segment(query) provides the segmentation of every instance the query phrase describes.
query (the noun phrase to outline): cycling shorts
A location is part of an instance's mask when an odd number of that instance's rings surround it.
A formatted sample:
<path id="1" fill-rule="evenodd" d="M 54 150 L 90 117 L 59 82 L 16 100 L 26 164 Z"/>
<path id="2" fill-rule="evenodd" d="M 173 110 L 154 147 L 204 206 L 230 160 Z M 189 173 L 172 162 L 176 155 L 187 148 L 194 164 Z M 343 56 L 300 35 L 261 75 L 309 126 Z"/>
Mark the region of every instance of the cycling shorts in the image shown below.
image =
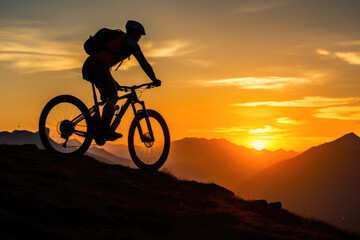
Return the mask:
<path id="1" fill-rule="evenodd" d="M 84 63 L 82 70 L 83 79 L 87 80 L 95 84 L 100 93 L 102 101 L 107 101 L 108 98 L 116 97 L 118 96 L 115 81 L 110 72 L 110 70 L 106 63 L 105 63 L 96 56 L 94 55 L 88 57 Z"/>

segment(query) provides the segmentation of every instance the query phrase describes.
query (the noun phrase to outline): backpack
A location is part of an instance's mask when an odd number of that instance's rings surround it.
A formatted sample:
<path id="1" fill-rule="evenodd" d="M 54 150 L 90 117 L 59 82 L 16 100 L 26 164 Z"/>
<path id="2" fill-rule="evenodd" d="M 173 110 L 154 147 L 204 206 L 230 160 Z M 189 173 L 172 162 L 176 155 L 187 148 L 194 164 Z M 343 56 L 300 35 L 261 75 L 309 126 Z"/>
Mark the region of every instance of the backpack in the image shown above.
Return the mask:
<path id="1" fill-rule="evenodd" d="M 118 36 L 122 34 L 126 35 L 125 34 L 124 32 L 118 29 L 114 30 L 106 28 L 102 28 L 93 36 L 91 36 L 86 40 L 84 44 L 84 48 L 85 52 L 89 55 L 93 55 L 101 51 L 107 51 L 112 52 L 111 50 L 107 49 L 106 44 L 113 39 Z"/>

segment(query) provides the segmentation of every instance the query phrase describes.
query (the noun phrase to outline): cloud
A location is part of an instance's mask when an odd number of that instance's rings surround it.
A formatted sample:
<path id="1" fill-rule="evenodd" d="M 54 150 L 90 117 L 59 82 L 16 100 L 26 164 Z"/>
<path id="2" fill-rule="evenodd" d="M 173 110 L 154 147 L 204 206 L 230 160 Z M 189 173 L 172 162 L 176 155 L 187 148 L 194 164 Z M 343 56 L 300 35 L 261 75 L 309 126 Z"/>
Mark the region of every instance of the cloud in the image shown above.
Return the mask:
<path id="1" fill-rule="evenodd" d="M 189 45 L 188 43 L 184 41 L 176 40 L 177 41 L 172 41 L 163 43 L 162 46 L 157 46 L 156 48 L 152 42 L 148 42 L 143 45 L 144 53 L 147 57 L 157 58 L 170 57 L 186 55 L 193 50 L 190 50 L 185 48 Z"/>
<path id="2" fill-rule="evenodd" d="M 279 107 L 322 107 L 338 105 L 354 103 L 360 101 L 360 98 L 329 98 L 317 96 L 308 96 L 301 99 L 289 101 L 272 101 L 258 102 L 254 102 L 242 103 L 232 104 L 233 106 L 248 107 L 264 106 Z"/>
<path id="3" fill-rule="evenodd" d="M 320 49 L 316 49 L 316 52 L 321 55 L 330 56 L 341 59 L 342 60 L 348 63 L 356 65 L 360 65 L 360 52 L 333 52 L 333 53 L 327 50 Z M 354 44 L 355 44 L 355 42 L 351 42 Z"/>
<path id="4" fill-rule="evenodd" d="M 0 34 L 2 37 L 0 40 L 0 60 L 6 63 L 10 68 L 16 68 L 30 72 L 49 71 L 67 70 L 81 67 L 82 62 L 80 58 L 82 49 L 76 45 L 67 42 L 63 42 L 52 40 L 50 36 L 53 34 L 45 29 L 29 28 L 10 28 L 6 29 L 0 29 Z M 52 37 L 55 39 L 54 34 Z"/>
<path id="5" fill-rule="evenodd" d="M 264 128 L 250 129 L 249 132 L 251 134 L 260 134 L 271 133 L 283 131 L 281 130 L 268 125 L 267 124 Z"/>
<path id="6" fill-rule="evenodd" d="M 360 65 L 360 52 L 338 52 L 334 53 L 335 56 L 351 64 Z"/>
<path id="7" fill-rule="evenodd" d="M 27 72 L 56 71 L 81 68 L 85 55 L 81 44 L 72 43 L 59 40 L 62 34 L 66 34 L 66 32 L 52 31 L 44 27 L 36 28 L 26 28 L 15 27 L 0 29 L 0 61 L 10 68 L 15 68 Z M 189 45 L 183 41 L 170 41 L 156 47 L 151 43 L 145 44 L 144 51 L 146 56 L 154 58 L 159 58 L 185 55 L 191 51 L 185 48 Z M 133 57 L 130 61 L 125 60 L 119 70 L 125 70 L 138 65 Z"/>
<path id="8" fill-rule="evenodd" d="M 341 41 L 343 42 L 338 42 L 333 45 L 344 46 L 355 46 L 360 45 L 360 41 Z"/>
<path id="9" fill-rule="evenodd" d="M 0 53 L 0 61 L 9 61 L 8 65 L 13 68 L 19 69 L 23 69 L 29 72 L 53 71 L 67 70 L 77 68 L 81 66 L 79 60 L 70 56 L 43 55 L 39 54 L 19 53 Z"/>
<path id="10" fill-rule="evenodd" d="M 283 134 L 272 133 L 271 135 L 267 135 L 257 136 L 257 138 L 264 139 L 270 139 L 268 140 L 272 139 L 274 140 L 277 139 L 283 139 L 288 138 L 290 134 L 286 133 L 288 134 L 282 133 Z"/>
<path id="11" fill-rule="evenodd" d="M 300 125 L 306 123 L 305 121 L 292 119 L 288 117 L 281 117 L 283 118 L 278 118 L 276 119 L 277 123 L 284 125 Z"/>
<path id="12" fill-rule="evenodd" d="M 245 89 L 271 89 L 282 88 L 291 85 L 303 84 L 312 82 L 309 80 L 304 78 L 286 77 L 280 77 L 272 76 L 274 77 L 256 78 L 258 77 L 235 78 L 224 79 L 214 80 L 203 80 L 197 81 L 201 84 L 207 86 L 233 86 Z"/>
<path id="13" fill-rule="evenodd" d="M 247 132 L 253 134 L 262 134 L 278 132 L 282 131 L 282 130 L 275 128 L 269 125 L 267 125 L 263 128 L 251 129 L 248 127 L 233 127 L 223 128 L 203 129 L 192 129 L 188 130 L 188 132 L 205 133 L 228 133 L 233 134 L 231 133 Z"/>
<path id="14" fill-rule="evenodd" d="M 316 52 L 321 55 L 331 55 L 331 53 L 329 51 L 321 49 L 316 49 Z"/>
<path id="15" fill-rule="evenodd" d="M 318 109 L 313 115 L 314 117 L 321 118 L 335 119 L 344 120 L 360 120 L 360 106 L 341 106 L 337 107 L 334 107 Z"/>

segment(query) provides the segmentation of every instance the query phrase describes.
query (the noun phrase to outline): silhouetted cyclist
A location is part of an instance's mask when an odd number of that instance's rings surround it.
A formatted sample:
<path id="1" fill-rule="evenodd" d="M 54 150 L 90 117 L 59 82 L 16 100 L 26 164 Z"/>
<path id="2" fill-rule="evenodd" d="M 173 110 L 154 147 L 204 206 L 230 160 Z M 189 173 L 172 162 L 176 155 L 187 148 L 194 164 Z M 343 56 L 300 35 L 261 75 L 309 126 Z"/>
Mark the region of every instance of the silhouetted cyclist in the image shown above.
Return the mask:
<path id="1" fill-rule="evenodd" d="M 161 85 L 161 81 L 157 79 L 151 66 L 144 56 L 138 43 L 142 35 L 146 35 L 144 27 L 138 22 L 130 20 L 126 23 L 126 36 L 120 35 L 109 41 L 106 45 L 107 50 L 101 51 L 88 57 L 85 62 L 82 69 L 83 78 L 92 82 L 93 82 L 98 89 L 102 100 L 106 102 L 103 109 L 102 118 L 102 128 L 105 135 L 104 137 L 108 140 L 114 140 L 122 137 L 122 134 L 116 132 L 110 128 L 110 124 L 115 111 L 115 107 L 118 100 L 117 90 L 121 87 L 120 86 L 111 75 L 110 71 L 111 67 L 131 56 L 133 54 L 144 71 L 157 87 Z"/>

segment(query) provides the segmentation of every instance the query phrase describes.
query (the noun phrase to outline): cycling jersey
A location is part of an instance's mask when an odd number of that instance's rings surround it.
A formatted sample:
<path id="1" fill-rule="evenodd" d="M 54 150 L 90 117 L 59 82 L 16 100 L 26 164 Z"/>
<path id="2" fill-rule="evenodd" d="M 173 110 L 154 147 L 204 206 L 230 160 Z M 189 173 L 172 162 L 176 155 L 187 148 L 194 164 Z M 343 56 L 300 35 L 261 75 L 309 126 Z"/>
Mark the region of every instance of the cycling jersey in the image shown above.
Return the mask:
<path id="1" fill-rule="evenodd" d="M 106 99 L 111 98 L 117 95 L 117 89 L 116 85 L 117 83 L 111 75 L 110 68 L 119 62 L 127 58 L 131 55 L 134 55 L 141 65 L 143 63 L 142 68 L 145 63 L 145 67 L 150 66 L 147 62 L 136 40 L 126 36 L 121 35 L 111 40 L 106 46 L 109 51 L 102 51 L 94 55 L 90 55 L 85 62 L 82 69 L 83 79 L 87 80 L 95 84 L 100 92 L 102 100 L 106 101 Z M 151 66 L 147 73 L 151 79 L 156 79 Z"/>
<path id="2" fill-rule="evenodd" d="M 137 58 L 139 55 L 143 55 L 140 47 L 137 42 L 133 39 L 126 36 L 125 37 L 122 35 L 118 35 L 120 36 L 116 37 L 106 44 L 106 46 L 109 51 L 102 51 L 96 54 L 97 57 L 105 63 L 106 63 L 109 68 L 113 66 L 123 60 L 133 55 Z"/>

